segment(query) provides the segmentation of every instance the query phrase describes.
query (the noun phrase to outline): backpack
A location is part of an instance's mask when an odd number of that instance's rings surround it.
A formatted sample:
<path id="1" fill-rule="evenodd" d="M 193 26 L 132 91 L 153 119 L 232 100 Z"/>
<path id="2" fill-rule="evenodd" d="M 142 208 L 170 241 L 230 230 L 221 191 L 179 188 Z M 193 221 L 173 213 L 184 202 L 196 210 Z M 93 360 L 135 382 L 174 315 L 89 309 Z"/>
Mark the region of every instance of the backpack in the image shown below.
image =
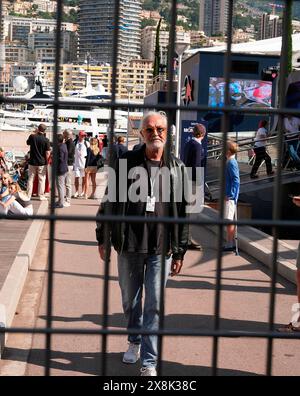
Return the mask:
<path id="1" fill-rule="evenodd" d="M 84 144 L 87 150 L 88 147 L 86 139 L 84 139 Z M 77 137 L 74 141 L 75 146 L 76 146 L 78 142 L 78 138 Z"/>

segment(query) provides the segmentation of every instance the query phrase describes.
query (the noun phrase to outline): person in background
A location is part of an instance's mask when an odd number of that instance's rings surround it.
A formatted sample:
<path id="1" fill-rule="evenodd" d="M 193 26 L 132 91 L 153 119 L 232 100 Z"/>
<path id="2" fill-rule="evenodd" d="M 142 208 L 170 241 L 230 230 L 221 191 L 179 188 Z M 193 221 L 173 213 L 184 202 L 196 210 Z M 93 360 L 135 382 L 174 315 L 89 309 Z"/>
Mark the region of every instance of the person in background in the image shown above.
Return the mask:
<path id="1" fill-rule="evenodd" d="M 96 190 L 96 183 L 97 165 L 98 161 L 101 157 L 98 143 L 98 139 L 95 137 L 90 139 L 90 147 L 88 147 L 87 152 L 86 164 L 85 171 L 85 178 L 84 195 L 85 199 L 94 199 L 96 198 L 95 194 Z M 91 180 L 92 186 L 92 192 L 90 196 L 88 196 L 89 179 Z"/>
<path id="2" fill-rule="evenodd" d="M 292 115 L 288 115 L 283 119 L 285 134 L 286 132 L 286 141 L 288 145 L 292 145 L 296 151 L 299 138 L 299 134 L 300 134 L 299 130 L 300 124 L 300 118 Z"/>
<path id="3" fill-rule="evenodd" d="M 128 151 L 128 149 L 125 144 L 125 139 L 123 136 L 119 136 L 116 141 L 112 148 L 112 166 L 115 167 L 117 160 L 122 157 L 122 155 Z"/>
<path id="4" fill-rule="evenodd" d="M 4 150 L 1 146 L 0 148 L 0 176 L 3 172 L 4 173 L 8 171 L 8 167 L 5 160 L 5 155 Z"/>
<path id="5" fill-rule="evenodd" d="M 3 173 L 1 177 L 1 183 L 0 194 L 0 198 L 1 202 L 6 202 L 7 198 L 8 200 L 9 192 L 9 186 L 12 181 L 12 180 L 11 176 L 7 173 Z"/>
<path id="6" fill-rule="evenodd" d="M 102 139 L 102 156 L 104 159 L 105 160 L 107 159 L 108 143 L 108 139 L 106 134 L 105 134 Z"/>
<path id="7" fill-rule="evenodd" d="M 56 181 L 58 193 L 58 200 L 53 207 L 58 208 L 62 208 L 65 206 L 70 206 L 69 204 L 65 205 L 65 189 L 66 179 L 68 172 L 68 152 L 66 144 L 64 142 L 64 138 L 62 134 L 57 134 L 58 148 L 58 157 L 56 173 L 57 177 L 56 176 Z"/>
<path id="8" fill-rule="evenodd" d="M 39 200 L 47 200 L 44 194 L 45 192 L 45 185 L 46 179 L 47 165 L 51 150 L 49 141 L 44 134 L 47 127 L 43 124 L 40 124 L 37 129 L 35 133 L 30 135 L 26 142 L 30 147 L 29 171 L 27 192 L 30 199 L 32 195 L 34 177 L 38 174 L 38 180 L 39 184 L 38 186 Z"/>
<path id="9" fill-rule="evenodd" d="M 100 153 L 102 156 L 103 143 L 102 138 L 102 134 L 100 133 L 99 132 L 98 136 L 96 136 L 98 140 L 98 144 Z"/>
<path id="10" fill-rule="evenodd" d="M 239 169 L 237 161 L 235 158 L 235 156 L 238 150 L 238 146 L 236 143 L 229 141 L 227 144 L 227 149 L 226 156 L 227 160 L 226 164 L 225 177 L 226 184 L 225 199 L 226 199 L 225 204 L 224 219 L 230 220 L 234 220 L 236 215 L 240 184 Z M 235 240 L 235 225 L 231 224 L 226 226 L 227 236 L 227 244 L 223 247 L 223 251 L 236 251 Z"/>
<path id="11" fill-rule="evenodd" d="M 83 197 L 85 193 L 84 194 L 85 184 L 85 169 L 87 153 L 87 150 L 89 146 L 89 142 L 86 141 L 86 137 L 87 135 L 84 131 L 80 131 L 78 135 L 74 142 L 75 146 L 74 164 L 75 182 L 75 189 L 74 198 Z M 79 185 L 80 177 L 82 180 L 82 191 L 79 195 Z"/>
<path id="12" fill-rule="evenodd" d="M 10 214 L 33 215 L 33 206 L 31 201 L 26 192 L 23 191 L 22 192 L 20 186 L 15 182 L 10 183 L 8 188 L 9 194 L 4 202 L 2 200 L 0 203 L 0 213 Z"/>
<path id="13" fill-rule="evenodd" d="M 203 147 L 202 142 L 205 137 L 206 133 L 206 127 L 202 124 L 196 124 L 193 128 L 193 138 L 188 141 L 184 147 L 184 152 L 182 160 L 187 168 L 191 168 L 192 172 L 192 179 L 193 183 L 199 185 L 203 184 L 203 192 L 204 190 L 204 170 L 203 166 L 204 162 L 204 151 Z M 202 246 L 191 239 L 191 234 L 189 238 L 188 249 L 202 250 Z M 201 173 L 201 178 L 203 175 L 203 180 L 196 180 L 197 173 L 197 169 L 201 169 L 199 168 L 203 168 L 203 173 Z M 199 170 L 198 173 L 199 176 Z"/>
<path id="14" fill-rule="evenodd" d="M 268 122 L 267 120 L 261 120 L 259 123 L 259 127 L 256 134 L 254 141 L 255 162 L 254 163 L 250 174 L 250 178 L 255 179 L 253 178 L 258 178 L 257 172 L 261 163 L 264 159 L 266 165 L 267 173 L 270 176 L 274 174 L 272 167 L 271 159 L 266 150 L 266 140 L 268 136 L 267 128 Z"/>
<path id="15" fill-rule="evenodd" d="M 66 207 L 70 206 L 71 204 L 72 190 L 72 178 L 74 162 L 75 149 L 75 145 L 72 138 L 73 134 L 71 129 L 66 129 L 63 133 L 64 138 L 68 153 L 68 161 L 67 159 L 68 167 L 68 171 L 65 180 L 66 195 L 66 199 L 64 205 Z"/>

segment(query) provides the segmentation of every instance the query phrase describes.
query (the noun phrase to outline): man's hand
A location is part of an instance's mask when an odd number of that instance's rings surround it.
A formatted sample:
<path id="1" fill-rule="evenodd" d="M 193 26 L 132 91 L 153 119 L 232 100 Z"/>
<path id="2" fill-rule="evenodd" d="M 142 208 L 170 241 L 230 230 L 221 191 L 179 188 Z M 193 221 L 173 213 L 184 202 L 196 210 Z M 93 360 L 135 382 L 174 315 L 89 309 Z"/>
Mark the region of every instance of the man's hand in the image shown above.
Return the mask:
<path id="1" fill-rule="evenodd" d="M 99 253 L 100 257 L 104 262 L 105 259 L 105 250 L 104 245 L 99 245 L 98 248 Z"/>
<path id="2" fill-rule="evenodd" d="M 296 206 L 300 207 L 300 196 L 294 196 L 293 198 L 293 202 Z"/>
<path id="3" fill-rule="evenodd" d="M 171 265 L 171 277 L 176 275 L 180 273 L 183 263 L 183 260 L 174 260 L 173 258 Z"/>

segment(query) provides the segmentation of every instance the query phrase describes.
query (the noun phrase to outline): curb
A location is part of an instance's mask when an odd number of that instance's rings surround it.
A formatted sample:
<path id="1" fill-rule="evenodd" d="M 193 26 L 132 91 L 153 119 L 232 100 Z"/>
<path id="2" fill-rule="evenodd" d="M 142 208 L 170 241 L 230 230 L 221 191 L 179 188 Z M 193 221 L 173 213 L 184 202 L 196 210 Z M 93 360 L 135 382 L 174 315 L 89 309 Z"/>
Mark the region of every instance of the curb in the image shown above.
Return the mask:
<path id="1" fill-rule="evenodd" d="M 245 226 L 239 228 L 238 235 L 238 243 L 241 250 L 259 261 L 266 266 L 271 269 L 273 264 L 272 261 L 272 250 L 265 246 L 260 240 L 267 240 L 273 244 L 273 237 L 261 231 L 249 226 Z M 282 258 L 279 253 L 277 257 L 277 273 L 292 283 L 296 284 L 296 265 L 290 261 Z M 217 219 L 218 215 L 217 211 L 209 207 L 205 207 L 200 216 L 205 220 Z M 217 234 L 217 226 L 204 226 L 216 234 Z M 296 250 L 284 242 L 279 241 L 279 243 L 293 251 Z"/>
<path id="2" fill-rule="evenodd" d="M 28 230 L 24 240 L 19 250 L 11 267 L 0 292 L 0 327 L 10 327 L 12 323 L 20 297 L 22 293 L 28 272 L 31 265 L 45 220 L 34 220 Z M 48 209 L 48 201 L 42 201 L 37 212 L 38 215 L 43 215 L 47 213 Z M 0 360 L 8 335 L 4 333 L 0 333 Z"/>

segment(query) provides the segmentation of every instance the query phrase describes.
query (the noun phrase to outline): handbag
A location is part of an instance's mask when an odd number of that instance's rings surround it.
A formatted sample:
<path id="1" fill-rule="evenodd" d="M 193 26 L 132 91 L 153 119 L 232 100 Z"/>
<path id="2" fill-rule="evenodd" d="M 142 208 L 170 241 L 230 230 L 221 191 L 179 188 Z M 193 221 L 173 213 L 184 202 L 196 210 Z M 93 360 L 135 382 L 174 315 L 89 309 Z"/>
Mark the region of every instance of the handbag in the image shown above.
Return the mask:
<path id="1" fill-rule="evenodd" d="M 97 169 L 99 169 L 103 167 L 104 167 L 104 159 L 101 155 L 97 161 Z"/>

